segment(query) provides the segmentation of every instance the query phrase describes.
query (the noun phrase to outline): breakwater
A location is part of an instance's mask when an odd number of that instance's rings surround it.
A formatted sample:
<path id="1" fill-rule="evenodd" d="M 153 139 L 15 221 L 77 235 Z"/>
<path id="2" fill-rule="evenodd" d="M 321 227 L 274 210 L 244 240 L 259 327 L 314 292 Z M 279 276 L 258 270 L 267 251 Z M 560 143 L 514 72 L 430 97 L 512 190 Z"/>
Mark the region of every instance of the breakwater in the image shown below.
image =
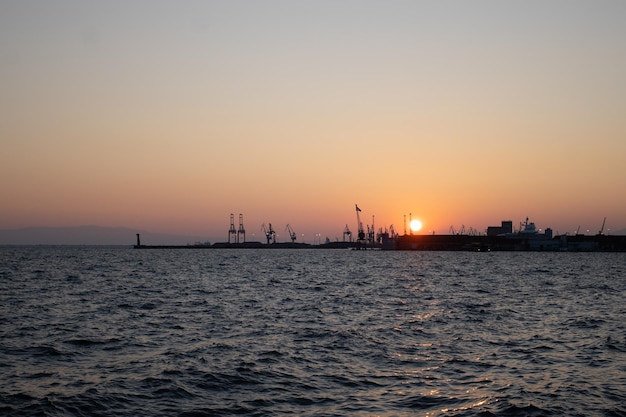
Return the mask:
<path id="1" fill-rule="evenodd" d="M 184 245 L 144 245 L 138 242 L 133 248 L 140 249 L 356 249 L 434 251 L 542 251 L 565 252 L 626 252 L 626 236 L 616 235 L 563 235 L 549 238 L 542 235 L 536 236 L 526 236 L 522 234 L 513 236 L 461 235 L 434 235 L 405 235 L 392 238 L 385 238 L 373 243 L 353 242 L 328 242 L 315 245 L 303 243 L 282 242 L 265 244 L 261 242 L 250 242 L 236 243 L 220 242 L 212 244 L 207 243 Z"/>

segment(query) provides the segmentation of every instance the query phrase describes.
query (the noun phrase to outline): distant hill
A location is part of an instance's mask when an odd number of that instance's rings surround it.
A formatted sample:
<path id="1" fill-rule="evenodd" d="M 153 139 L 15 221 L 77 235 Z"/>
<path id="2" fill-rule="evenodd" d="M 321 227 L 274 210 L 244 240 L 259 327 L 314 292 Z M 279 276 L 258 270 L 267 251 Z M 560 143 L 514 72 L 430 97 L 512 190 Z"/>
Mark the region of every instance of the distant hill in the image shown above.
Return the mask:
<path id="1" fill-rule="evenodd" d="M 136 241 L 136 233 L 141 234 L 141 243 L 151 245 L 183 245 L 207 241 L 206 237 L 165 234 L 155 233 L 123 227 L 76 226 L 78 227 L 34 227 L 5 230 L 0 230 L 0 244 L 7 245 L 125 245 L 134 245 Z"/>

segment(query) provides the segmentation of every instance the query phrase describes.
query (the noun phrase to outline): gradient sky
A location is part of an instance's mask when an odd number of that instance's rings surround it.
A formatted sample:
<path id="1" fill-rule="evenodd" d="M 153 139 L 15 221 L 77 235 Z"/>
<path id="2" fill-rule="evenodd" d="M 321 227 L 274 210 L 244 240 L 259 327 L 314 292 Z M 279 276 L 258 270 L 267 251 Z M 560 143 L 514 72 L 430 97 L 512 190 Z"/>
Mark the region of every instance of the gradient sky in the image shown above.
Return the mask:
<path id="1" fill-rule="evenodd" d="M 272 223 L 285 242 L 287 222 L 310 243 L 316 233 L 339 239 L 346 224 L 356 233 L 355 202 L 367 224 L 375 214 L 376 228 L 392 225 L 402 233 L 404 215 L 423 220 L 425 232 L 447 233 L 451 225 L 480 230 L 508 219 L 517 224 L 528 216 L 541 228 L 551 227 L 555 232 L 598 231 L 606 215 L 608 230 L 626 228 L 626 1 L 323 1 L 57 1 L 2 0 L 0 12 L 0 228 L 85 225 L 126 226 L 158 232 L 190 234 L 226 241 L 230 213 L 243 213 L 249 240 L 261 238 L 261 223 Z"/>

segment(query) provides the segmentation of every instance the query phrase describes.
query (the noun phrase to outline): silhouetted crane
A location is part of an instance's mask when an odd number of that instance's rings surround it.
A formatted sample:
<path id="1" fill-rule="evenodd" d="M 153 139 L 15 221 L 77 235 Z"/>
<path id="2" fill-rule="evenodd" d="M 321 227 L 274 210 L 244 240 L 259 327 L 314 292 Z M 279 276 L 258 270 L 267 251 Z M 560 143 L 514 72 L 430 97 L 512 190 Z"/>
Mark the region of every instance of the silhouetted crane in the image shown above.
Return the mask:
<path id="1" fill-rule="evenodd" d="M 234 215 L 232 212 L 230 215 L 230 225 L 228 233 L 228 243 L 237 243 L 237 232 L 235 228 L 234 221 Z M 231 242 L 231 237 L 233 238 L 233 242 Z"/>
<path id="2" fill-rule="evenodd" d="M 348 242 L 352 242 L 352 233 L 349 228 L 347 224 L 346 225 L 343 234 L 343 241 L 346 242 L 346 237 L 348 237 Z"/>
<path id="3" fill-rule="evenodd" d="M 292 243 L 294 243 L 296 239 L 296 234 L 290 226 L 288 223 L 286 226 L 286 231 L 288 232 Z"/>
<path id="4" fill-rule="evenodd" d="M 245 229 L 243 223 L 243 214 L 239 214 L 239 227 L 237 231 L 237 238 L 236 240 L 238 244 L 241 240 L 240 241 L 240 236 L 243 236 L 243 243 L 245 243 Z"/>
<path id="5" fill-rule="evenodd" d="M 359 214 L 361 211 L 357 204 L 355 204 L 357 220 L 357 228 L 358 232 L 357 237 L 357 242 L 362 243 L 366 242 L 366 235 L 364 230 L 363 225 L 360 219 L 360 215 Z"/>
<path id="6" fill-rule="evenodd" d="M 601 229 L 599 230 L 598 235 L 601 236 L 603 235 L 604 227 L 605 227 L 606 217 L 604 217 L 604 218 Z"/>
<path id="7" fill-rule="evenodd" d="M 276 243 L 276 234 L 272 227 L 271 223 L 269 223 L 269 228 L 266 228 L 265 224 L 262 225 L 262 229 L 265 234 L 267 241 L 268 246 L 271 243 Z"/>

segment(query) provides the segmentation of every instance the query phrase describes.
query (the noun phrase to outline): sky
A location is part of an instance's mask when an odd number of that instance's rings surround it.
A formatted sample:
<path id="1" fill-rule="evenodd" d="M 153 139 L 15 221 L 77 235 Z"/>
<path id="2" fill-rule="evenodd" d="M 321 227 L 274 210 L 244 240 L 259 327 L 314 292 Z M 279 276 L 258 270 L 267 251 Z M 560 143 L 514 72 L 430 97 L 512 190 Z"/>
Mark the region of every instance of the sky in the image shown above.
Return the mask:
<path id="1" fill-rule="evenodd" d="M 242 213 L 248 240 L 261 240 L 261 225 L 271 223 L 282 241 L 287 241 L 286 224 L 290 224 L 301 241 L 312 243 L 315 235 L 341 239 L 346 224 L 356 234 L 356 203 L 363 223 L 404 232 L 405 218 L 420 218 L 424 233 L 448 233 L 451 227 L 482 231 L 507 219 L 517 225 L 528 217 L 540 228 L 551 228 L 558 233 L 597 233 L 606 217 L 605 233 L 626 228 L 626 2 L 619 0 L 477 1 L 325 1 L 157 1 L 58 1 L 2 0 L 0 10 L 0 229 L 36 226 L 123 226 L 156 232 L 197 235 L 227 241 L 230 215 Z"/>

